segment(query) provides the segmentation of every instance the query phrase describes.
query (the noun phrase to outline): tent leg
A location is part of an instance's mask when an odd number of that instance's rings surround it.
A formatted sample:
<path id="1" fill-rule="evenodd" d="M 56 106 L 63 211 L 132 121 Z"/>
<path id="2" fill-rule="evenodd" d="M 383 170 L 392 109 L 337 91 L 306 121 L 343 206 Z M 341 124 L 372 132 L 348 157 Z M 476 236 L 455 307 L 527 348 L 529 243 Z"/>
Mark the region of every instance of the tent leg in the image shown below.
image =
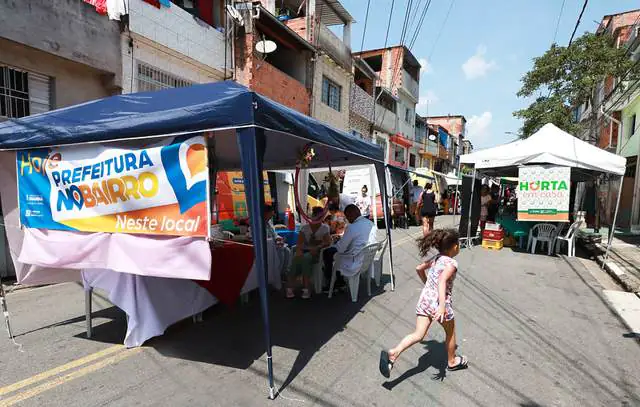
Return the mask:
<path id="1" fill-rule="evenodd" d="M 602 268 L 604 268 L 606 263 L 615 232 L 616 225 L 619 206 L 621 198 L 622 188 L 623 188 L 624 174 L 620 178 L 620 182 L 616 204 L 614 215 L 613 222 L 610 229 L 607 247 L 605 253 L 604 259 L 602 263 Z"/>
<path id="2" fill-rule="evenodd" d="M 268 294 L 267 290 L 268 274 L 268 266 L 266 246 L 266 228 L 263 220 L 264 198 L 264 186 L 262 178 L 262 165 L 265 147 L 265 141 L 264 130 L 253 128 L 237 129 L 237 140 L 241 157 L 247 203 L 254 242 L 254 250 L 264 328 L 264 336 L 266 348 L 268 372 L 269 399 L 274 399 L 276 395 L 276 390 L 274 385 L 272 355 Z"/>
<path id="3" fill-rule="evenodd" d="M 462 179 L 461 174 L 461 164 L 459 161 L 458 168 L 457 176 L 456 189 L 454 195 L 454 199 L 452 200 L 453 212 L 453 226 L 455 229 L 456 223 L 456 213 L 459 197 L 458 199 L 459 185 Z"/>
<path id="4" fill-rule="evenodd" d="M 467 235 L 466 246 L 467 248 L 471 248 L 473 247 L 473 243 L 471 239 L 471 221 L 473 206 L 473 200 L 474 192 L 476 177 L 476 170 L 475 166 L 473 171 L 472 178 L 472 183 L 470 197 L 469 212 L 467 230 Z"/>
<path id="5" fill-rule="evenodd" d="M 86 334 L 87 338 L 92 339 L 92 294 L 93 288 L 89 288 L 85 290 L 85 310 L 86 330 Z"/>
<path id="6" fill-rule="evenodd" d="M 391 283 L 391 291 L 395 291 L 395 280 L 393 262 L 393 250 L 391 236 L 391 218 L 389 205 L 389 199 L 387 185 L 387 177 L 386 179 L 387 172 L 386 167 L 382 164 L 380 164 L 375 166 L 379 184 L 380 184 L 382 197 L 381 202 L 383 209 L 383 214 L 385 222 L 389 252 L 389 263 Z"/>
<path id="7" fill-rule="evenodd" d="M 4 317 L 6 329 L 9 336 L 9 339 L 13 340 L 14 338 L 12 331 L 8 309 L 6 301 L 6 295 L 2 284 L 2 280 L 0 277 L 0 303 Z"/>

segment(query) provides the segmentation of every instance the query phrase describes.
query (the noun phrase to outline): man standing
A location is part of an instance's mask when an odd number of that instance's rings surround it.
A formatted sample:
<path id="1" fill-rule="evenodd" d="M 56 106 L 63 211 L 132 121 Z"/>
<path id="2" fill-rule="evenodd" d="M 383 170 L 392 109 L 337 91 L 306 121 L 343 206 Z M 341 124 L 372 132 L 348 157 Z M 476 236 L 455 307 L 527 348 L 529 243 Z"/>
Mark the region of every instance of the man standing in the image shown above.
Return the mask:
<path id="1" fill-rule="evenodd" d="M 364 184 L 361 190 L 361 195 L 356 199 L 355 204 L 360 210 L 362 216 L 370 219 L 371 215 L 371 197 L 368 196 L 368 187 Z"/>
<path id="2" fill-rule="evenodd" d="M 345 215 L 349 224 L 342 238 L 335 244 L 331 247 L 325 250 L 323 255 L 324 265 L 324 275 L 328 284 L 330 281 L 335 260 L 338 275 L 351 276 L 358 272 L 362 264 L 362 256 L 356 256 L 363 248 L 369 244 L 376 242 L 376 229 L 370 220 L 362 216 L 358 207 L 352 204 L 345 209 Z M 340 286 L 344 286 L 344 279 L 336 279 Z"/>
<path id="3" fill-rule="evenodd" d="M 267 239 L 273 239 L 275 243 L 280 264 L 280 272 L 281 276 L 287 274 L 291 265 L 291 250 L 285 242 L 283 237 L 279 236 L 276 232 L 272 223 L 272 219 L 275 213 L 272 205 L 266 204 L 263 211 Z"/>
<path id="4" fill-rule="evenodd" d="M 423 192 L 423 188 L 419 186 L 418 180 L 414 180 L 413 185 L 410 192 L 410 200 L 411 198 L 410 207 L 410 214 L 413 215 L 416 225 L 421 225 L 421 220 L 420 215 L 417 210 L 419 201 Z"/>

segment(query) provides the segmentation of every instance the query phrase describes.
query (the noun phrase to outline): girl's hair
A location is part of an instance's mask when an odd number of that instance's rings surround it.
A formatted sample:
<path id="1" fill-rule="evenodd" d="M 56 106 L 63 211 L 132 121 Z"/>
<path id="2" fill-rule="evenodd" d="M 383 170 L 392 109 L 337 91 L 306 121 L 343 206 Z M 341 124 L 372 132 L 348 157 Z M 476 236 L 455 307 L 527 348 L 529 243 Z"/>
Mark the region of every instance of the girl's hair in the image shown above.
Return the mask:
<path id="1" fill-rule="evenodd" d="M 430 189 L 433 187 L 432 183 L 427 182 L 425 185 L 425 189 L 429 190 Z"/>
<path id="2" fill-rule="evenodd" d="M 425 257 L 429 252 L 431 248 L 437 249 L 440 253 L 444 253 L 450 250 L 454 245 L 458 244 L 460 236 L 458 232 L 454 229 L 435 229 L 427 235 L 419 239 L 418 240 L 418 245 L 420 256 Z"/>

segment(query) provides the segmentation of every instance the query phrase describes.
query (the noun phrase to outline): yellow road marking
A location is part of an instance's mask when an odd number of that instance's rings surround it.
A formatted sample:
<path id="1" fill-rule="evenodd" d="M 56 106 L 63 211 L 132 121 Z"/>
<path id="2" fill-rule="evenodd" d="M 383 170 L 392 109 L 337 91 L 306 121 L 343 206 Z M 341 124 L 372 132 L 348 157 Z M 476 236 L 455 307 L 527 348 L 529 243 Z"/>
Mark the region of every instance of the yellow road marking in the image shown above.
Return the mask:
<path id="1" fill-rule="evenodd" d="M 44 372 L 7 386 L 0 389 L 0 396 L 13 392 L 22 388 L 39 382 L 51 377 L 75 368 L 124 349 L 124 345 L 116 345 L 95 353 L 94 353 Z"/>
<path id="2" fill-rule="evenodd" d="M 38 395 L 44 392 L 52 389 L 58 386 L 76 379 L 123 360 L 139 352 L 144 348 L 133 348 L 135 349 L 124 350 L 120 353 L 111 356 L 72 372 L 65 375 L 57 377 L 53 379 L 16 395 L 0 401 L 0 407 L 8 407 Z M 122 349 L 122 345 L 118 347 Z"/>

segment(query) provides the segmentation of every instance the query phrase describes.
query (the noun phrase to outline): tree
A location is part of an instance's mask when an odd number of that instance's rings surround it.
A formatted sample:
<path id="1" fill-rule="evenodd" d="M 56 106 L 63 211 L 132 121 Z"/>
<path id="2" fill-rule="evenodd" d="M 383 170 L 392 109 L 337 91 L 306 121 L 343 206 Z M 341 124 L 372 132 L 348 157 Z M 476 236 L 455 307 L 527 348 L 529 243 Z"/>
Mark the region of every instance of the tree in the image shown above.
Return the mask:
<path id="1" fill-rule="evenodd" d="M 527 137 L 549 122 L 574 135 L 584 129 L 583 125 L 574 121 L 572 113 L 575 107 L 585 102 L 593 108 L 596 88 L 606 77 L 631 78 L 626 74 L 637 75 L 638 65 L 633 63 L 627 54 L 624 47 L 616 48 L 613 37 L 606 33 L 597 34 L 585 33 L 569 46 L 565 47 L 554 44 L 540 57 L 535 58 L 532 70 L 526 73 L 522 79 L 522 87 L 516 96 L 528 98 L 539 92 L 538 97 L 527 108 L 514 112 L 514 116 L 524 120 L 521 131 L 522 137 Z M 597 114 L 592 114 L 586 123 L 595 135 Z M 600 108 L 596 105 L 594 110 Z"/>

